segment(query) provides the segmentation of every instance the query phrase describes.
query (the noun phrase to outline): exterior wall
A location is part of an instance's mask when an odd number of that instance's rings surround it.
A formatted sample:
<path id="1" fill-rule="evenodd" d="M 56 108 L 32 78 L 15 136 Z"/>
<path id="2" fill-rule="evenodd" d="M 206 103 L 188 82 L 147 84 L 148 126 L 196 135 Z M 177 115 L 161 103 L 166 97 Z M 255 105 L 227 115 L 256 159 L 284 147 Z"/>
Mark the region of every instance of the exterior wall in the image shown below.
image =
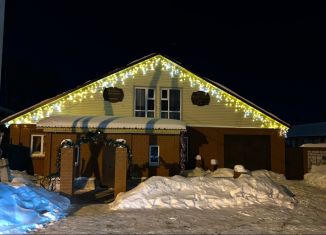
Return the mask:
<path id="1" fill-rule="evenodd" d="M 303 150 L 304 168 L 304 172 L 307 173 L 311 171 L 312 165 L 322 165 L 326 164 L 326 148 L 308 148 L 304 147 Z"/>
<path id="2" fill-rule="evenodd" d="M 160 88 L 180 88 L 181 92 L 181 119 L 189 125 L 204 125 L 230 127 L 260 127 L 261 123 L 252 121 L 251 118 L 244 118 L 242 112 L 235 112 L 233 108 L 226 107 L 224 102 L 218 103 L 214 97 L 211 97 L 210 105 L 202 106 L 193 105 L 191 101 L 192 92 L 198 91 L 198 89 L 192 88 L 188 81 L 180 82 L 178 78 L 170 78 L 170 74 L 168 72 L 158 69 L 155 71 L 151 71 L 144 75 L 140 72 L 135 78 L 126 80 L 124 85 L 118 83 L 116 86 L 123 89 L 124 93 L 124 98 L 122 102 L 112 103 L 103 100 L 102 92 L 97 92 L 92 99 L 88 99 L 84 101 L 71 104 L 65 104 L 65 106 L 60 113 L 55 110 L 54 115 L 104 115 L 127 116 L 134 116 L 134 91 L 135 87 L 148 87 L 155 88 L 156 103 L 155 110 L 156 117 L 160 117 Z"/>
<path id="3" fill-rule="evenodd" d="M 174 175 L 179 173 L 180 135 L 146 134 L 105 134 L 106 137 L 112 139 L 125 139 L 132 150 L 132 160 L 134 177 L 148 177 L 154 175 L 169 176 Z M 58 149 L 62 140 L 71 138 L 74 142 L 80 138 L 81 133 L 56 133 L 42 132 L 42 130 L 35 129 L 35 125 L 11 125 L 10 138 L 12 143 L 16 145 L 22 144 L 26 147 L 30 148 L 30 142 L 31 134 L 44 134 L 44 156 L 40 157 L 32 157 L 34 169 L 34 172 L 41 175 L 48 175 L 51 173 L 56 173 L 56 164 L 58 153 Z M 113 182 L 114 168 L 114 160 L 111 148 L 104 147 L 103 143 L 93 144 L 92 143 L 81 144 L 80 153 L 80 163 L 76 171 L 76 176 L 85 176 L 89 177 L 94 176 L 100 180 L 103 186 L 112 186 Z M 160 145 L 160 165 L 157 167 L 149 167 L 149 145 Z"/>
<path id="4" fill-rule="evenodd" d="M 284 138 L 278 135 L 278 131 L 270 129 L 242 128 L 222 128 L 200 127 L 188 127 L 189 143 L 189 157 L 188 168 L 194 167 L 195 160 L 195 156 L 198 154 L 202 156 L 204 167 L 208 169 L 210 164 L 210 160 L 214 158 L 218 160 L 218 167 L 225 167 L 224 138 L 225 135 L 255 135 L 259 136 L 261 135 L 265 135 L 270 137 L 270 166 L 271 170 L 280 173 L 285 173 L 285 147 Z M 249 168 L 251 166 L 244 166 Z"/>
<path id="5" fill-rule="evenodd" d="M 30 149 L 31 139 L 31 135 L 34 134 L 40 134 L 44 135 L 44 156 L 42 156 L 32 157 L 33 170 L 34 174 L 43 175 L 47 174 L 47 172 L 48 172 L 44 166 L 44 162 L 45 162 L 50 158 L 50 154 L 51 150 L 50 149 L 51 145 L 47 144 L 51 142 L 47 141 L 47 139 L 49 139 L 51 135 L 51 134 L 44 133 L 42 130 L 38 130 L 35 125 L 11 125 L 10 128 L 9 144 L 10 144 L 17 147 L 18 148 L 25 148 Z M 26 156 L 13 156 L 16 157 L 30 157 L 30 155 Z"/>

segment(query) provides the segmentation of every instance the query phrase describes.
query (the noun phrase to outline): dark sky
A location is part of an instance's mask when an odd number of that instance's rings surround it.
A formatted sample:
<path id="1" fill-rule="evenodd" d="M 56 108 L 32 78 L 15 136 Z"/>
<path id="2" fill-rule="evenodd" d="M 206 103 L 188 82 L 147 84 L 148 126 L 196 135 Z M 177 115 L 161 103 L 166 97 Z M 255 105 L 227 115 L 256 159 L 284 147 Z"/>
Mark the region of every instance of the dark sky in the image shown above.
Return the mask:
<path id="1" fill-rule="evenodd" d="M 1 99 L 2 105 L 17 111 L 82 84 L 87 81 L 99 78 L 103 75 L 134 60 L 154 52 L 163 53 L 182 63 L 185 67 L 198 74 L 216 81 L 231 89 L 292 125 L 305 123 L 326 121 L 326 9 L 323 5 L 313 4 L 244 4 L 216 5 L 211 1 L 196 1 L 196 3 L 169 1 L 149 1 L 141 4 L 122 1 L 114 4 L 110 1 L 35 1 L 7 0 L 6 4 Z"/>

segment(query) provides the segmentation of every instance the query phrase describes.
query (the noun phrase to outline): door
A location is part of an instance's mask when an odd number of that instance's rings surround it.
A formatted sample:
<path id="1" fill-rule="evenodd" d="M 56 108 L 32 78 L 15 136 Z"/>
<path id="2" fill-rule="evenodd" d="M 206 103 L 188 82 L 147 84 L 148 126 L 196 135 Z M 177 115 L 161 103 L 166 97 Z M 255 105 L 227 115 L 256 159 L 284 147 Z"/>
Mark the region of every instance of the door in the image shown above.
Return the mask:
<path id="1" fill-rule="evenodd" d="M 270 170 L 271 168 L 271 143 L 270 136 L 266 135 L 224 135 L 224 159 L 225 167 L 233 169 L 234 165 L 242 164 L 246 169 L 253 170 L 263 169 Z"/>

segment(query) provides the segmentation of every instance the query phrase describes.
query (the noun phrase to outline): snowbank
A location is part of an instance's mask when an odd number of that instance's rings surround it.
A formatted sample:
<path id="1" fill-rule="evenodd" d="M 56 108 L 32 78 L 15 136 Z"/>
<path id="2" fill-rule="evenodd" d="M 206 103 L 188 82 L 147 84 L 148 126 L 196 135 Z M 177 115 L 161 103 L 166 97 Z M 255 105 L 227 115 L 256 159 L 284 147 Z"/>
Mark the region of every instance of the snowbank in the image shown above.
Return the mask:
<path id="1" fill-rule="evenodd" d="M 57 220 L 65 215 L 65 211 L 69 208 L 70 203 L 69 199 L 52 192 L 50 192 L 42 188 L 21 184 L 16 186 L 2 183 L 0 183 L 0 233 L 24 233 L 40 227 L 44 224 Z M 20 180 L 25 178 L 19 177 Z"/>
<path id="2" fill-rule="evenodd" d="M 318 165 L 312 165 L 312 167 L 310 173 L 306 173 L 304 176 L 304 178 L 305 182 L 313 186 L 318 187 L 324 189 L 326 189 L 326 165 L 322 165 L 316 166 Z"/>
<path id="3" fill-rule="evenodd" d="M 197 167 L 195 168 L 190 170 L 186 170 L 183 175 L 187 177 L 196 177 L 203 176 L 220 177 L 232 177 L 234 176 L 234 172 L 232 169 L 226 168 L 219 168 L 212 172 L 209 170 L 206 171 L 199 167 Z"/>
<path id="4" fill-rule="evenodd" d="M 136 209 L 145 208 L 149 209 L 162 208 L 187 208 L 210 209 L 216 209 L 228 207 L 239 207 L 254 204 L 269 204 L 283 206 L 289 208 L 293 208 L 296 200 L 288 194 L 281 185 L 279 185 L 270 178 L 262 173 L 259 177 L 253 177 L 249 175 L 242 175 L 236 179 L 229 177 L 194 177 L 186 178 L 181 176 L 165 177 L 156 176 L 152 177 L 140 184 L 135 188 L 125 193 L 119 194 L 113 203 L 110 204 L 110 208 L 114 210 L 123 209 Z"/>

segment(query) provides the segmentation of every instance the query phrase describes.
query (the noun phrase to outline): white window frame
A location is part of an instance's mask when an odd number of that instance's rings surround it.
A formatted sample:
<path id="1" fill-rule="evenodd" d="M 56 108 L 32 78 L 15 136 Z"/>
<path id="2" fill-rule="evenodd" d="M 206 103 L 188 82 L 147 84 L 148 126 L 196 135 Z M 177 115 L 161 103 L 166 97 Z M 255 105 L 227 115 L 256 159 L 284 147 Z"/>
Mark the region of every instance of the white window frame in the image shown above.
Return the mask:
<path id="1" fill-rule="evenodd" d="M 149 145 L 149 166 L 159 166 L 160 162 L 160 149 L 159 145 Z M 158 156 L 157 154 L 158 161 L 156 162 L 152 162 L 151 159 L 151 151 L 152 147 L 157 147 L 158 149 Z"/>
<path id="2" fill-rule="evenodd" d="M 162 118 L 162 112 L 164 112 L 168 114 L 168 118 L 166 119 L 171 119 L 170 117 L 170 113 L 173 112 L 179 112 L 180 119 L 178 120 L 182 120 L 182 111 L 181 113 L 182 107 L 182 100 L 181 89 L 179 88 L 161 88 L 160 95 L 160 118 Z M 179 90 L 180 100 L 180 105 L 179 103 L 180 110 L 178 111 L 171 111 L 170 108 L 170 90 Z M 168 102 L 168 110 L 162 110 L 162 105 L 161 101 L 163 100 L 167 100 Z M 167 90 L 167 98 L 163 98 L 162 96 L 163 90 Z"/>
<path id="3" fill-rule="evenodd" d="M 44 153 L 44 135 L 38 134 L 33 134 L 31 135 L 31 139 L 30 152 L 31 156 L 42 156 L 46 155 Z M 40 153 L 33 153 L 33 137 L 41 137 L 41 146 Z"/>
<path id="4" fill-rule="evenodd" d="M 140 111 L 145 111 L 145 117 L 148 117 L 148 112 L 153 112 L 154 116 L 150 118 L 155 118 L 156 115 L 155 114 L 156 110 L 155 109 L 156 104 L 155 100 L 156 96 L 156 89 L 153 87 L 135 87 L 134 90 L 134 117 L 138 117 L 136 116 L 136 112 Z M 137 110 L 136 107 L 136 90 L 139 89 L 144 89 L 145 91 L 145 110 Z M 148 110 L 148 100 L 153 100 L 154 104 L 154 109 L 152 110 Z M 149 98 L 148 95 L 148 90 L 151 89 L 155 92 L 154 93 L 153 98 Z"/>

